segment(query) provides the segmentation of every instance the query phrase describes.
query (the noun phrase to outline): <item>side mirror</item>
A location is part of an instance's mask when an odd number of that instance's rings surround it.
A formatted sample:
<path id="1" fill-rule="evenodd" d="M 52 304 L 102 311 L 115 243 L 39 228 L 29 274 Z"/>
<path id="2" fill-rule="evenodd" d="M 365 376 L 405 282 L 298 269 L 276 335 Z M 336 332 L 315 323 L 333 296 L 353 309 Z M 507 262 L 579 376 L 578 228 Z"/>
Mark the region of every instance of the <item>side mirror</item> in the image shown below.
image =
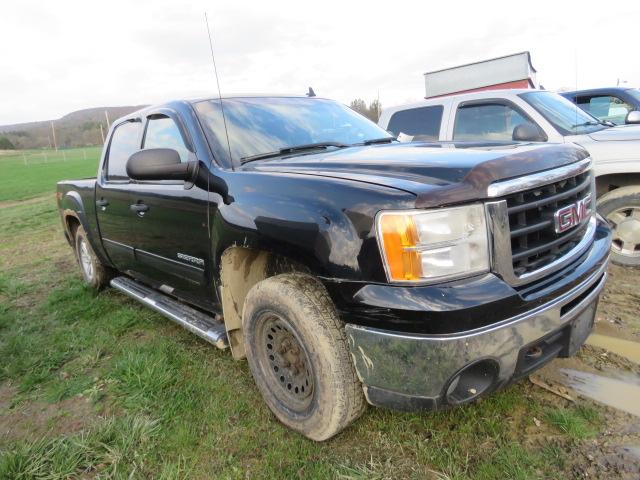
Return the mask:
<path id="1" fill-rule="evenodd" d="M 625 119 L 625 124 L 640 124 L 640 111 L 635 110 L 628 112 L 628 113 Z"/>
<path id="2" fill-rule="evenodd" d="M 127 175 L 134 180 L 174 180 L 193 181 L 197 175 L 198 167 L 198 161 L 191 161 L 186 163 L 182 163 L 179 155 L 176 150 L 164 148 L 157 148 L 155 149 L 147 149 L 139 151 L 130 156 L 127 162 L 126 167 Z"/>
<path id="3" fill-rule="evenodd" d="M 513 131 L 512 138 L 514 141 L 529 142 L 540 142 L 547 141 L 547 138 L 539 128 L 539 127 L 531 123 L 524 123 L 515 127 Z"/>

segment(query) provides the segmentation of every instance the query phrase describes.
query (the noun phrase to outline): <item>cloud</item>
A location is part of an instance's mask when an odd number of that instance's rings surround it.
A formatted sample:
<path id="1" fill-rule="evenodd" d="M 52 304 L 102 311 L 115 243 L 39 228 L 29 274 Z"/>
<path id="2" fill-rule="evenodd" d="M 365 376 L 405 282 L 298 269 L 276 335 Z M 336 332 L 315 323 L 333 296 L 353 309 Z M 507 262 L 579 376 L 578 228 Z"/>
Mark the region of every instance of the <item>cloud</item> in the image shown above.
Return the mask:
<path id="1" fill-rule="evenodd" d="M 297 1 L 251 2 L 247 0 L 179 2 L 164 0 L 128 2 L 118 0 L 100 3 L 88 1 L 42 2 L 23 0 L 6 4 L 0 17 L 0 41 L 3 65 L 0 75 L 0 124 L 60 117 L 71 110 L 93 106 L 153 103 L 169 99 L 216 94 L 203 13 L 208 12 L 222 88 L 227 92 L 280 92 L 303 93 L 312 85 L 318 94 L 347 102 L 358 96 L 370 101 L 379 95 L 384 106 L 418 99 L 424 94 L 423 72 L 524 50 L 530 50 L 542 84 L 551 89 L 576 85 L 576 66 L 579 87 L 612 85 L 621 77 L 632 85 L 640 86 L 640 64 L 634 61 L 635 31 L 619 22 L 625 18 L 639 18 L 639 2 L 620 2 L 614 10 L 597 13 L 568 3 L 540 1 L 532 8 L 515 8 L 513 2 L 438 2 L 410 1 L 394 4 L 387 1 L 352 2 L 329 0 L 320 3 Z"/>

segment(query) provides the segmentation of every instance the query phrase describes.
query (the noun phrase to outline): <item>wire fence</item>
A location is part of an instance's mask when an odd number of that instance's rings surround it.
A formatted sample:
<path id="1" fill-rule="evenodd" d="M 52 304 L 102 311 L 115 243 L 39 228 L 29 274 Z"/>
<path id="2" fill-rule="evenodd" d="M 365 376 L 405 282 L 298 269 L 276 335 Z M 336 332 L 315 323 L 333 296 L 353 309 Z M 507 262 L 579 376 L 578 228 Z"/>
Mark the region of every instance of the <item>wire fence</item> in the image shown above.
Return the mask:
<path id="1" fill-rule="evenodd" d="M 13 163 L 20 163 L 26 166 L 45 164 L 52 163 L 86 161 L 95 161 L 99 158 L 102 146 L 69 149 L 47 150 L 35 150 L 4 152 L 0 157 L 0 162 L 5 161 L 10 161 Z"/>

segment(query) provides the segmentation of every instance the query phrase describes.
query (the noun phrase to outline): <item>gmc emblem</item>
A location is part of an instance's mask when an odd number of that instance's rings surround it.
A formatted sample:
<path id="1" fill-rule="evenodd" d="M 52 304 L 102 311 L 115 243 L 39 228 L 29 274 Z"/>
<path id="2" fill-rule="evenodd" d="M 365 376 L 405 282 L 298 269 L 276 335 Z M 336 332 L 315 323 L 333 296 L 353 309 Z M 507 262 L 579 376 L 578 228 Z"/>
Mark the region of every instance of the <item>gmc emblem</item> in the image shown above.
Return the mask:
<path id="1" fill-rule="evenodd" d="M 562 233 L 577 225 L 590 216 L 591 212 L 591 192 L 582 199 L 570 205 L 568 205 L 558 210 L 554 214 L 554 223 L 556 233 Z"/>

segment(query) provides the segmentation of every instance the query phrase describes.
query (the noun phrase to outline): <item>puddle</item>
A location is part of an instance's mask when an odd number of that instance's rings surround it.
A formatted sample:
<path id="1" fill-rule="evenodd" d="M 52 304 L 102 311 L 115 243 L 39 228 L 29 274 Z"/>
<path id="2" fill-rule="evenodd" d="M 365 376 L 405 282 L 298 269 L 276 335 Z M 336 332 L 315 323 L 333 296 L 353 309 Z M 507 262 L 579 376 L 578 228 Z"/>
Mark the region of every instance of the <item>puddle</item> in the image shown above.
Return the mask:
<path id="1" fill-rule="evenodd" d="M 637 458 L 639 461 L 640 459 L 640 446 L 625 446 L 621 448 L 625 451 L 625 452 L 630 454 Z"/>
<path id="2" fill-rule="evenodd" d="M 625 357 L 634 362 L 640 363 L 640 343 L 595 333 L 593 333 L 588 338 L 586 343 L 593 346 L 603 348 L 609 351 Z"/>
<path id="3" fill-rule="evenodd" d="M 601 376 L 581 371 L 566 369 L 560 369 L 561 373 L 563 373 L 568 385 L 579 394 L 604 404 L 640 417 L 640 378 L 632 375 L 620 375 L 621 379 L 615 379 Z"/>

